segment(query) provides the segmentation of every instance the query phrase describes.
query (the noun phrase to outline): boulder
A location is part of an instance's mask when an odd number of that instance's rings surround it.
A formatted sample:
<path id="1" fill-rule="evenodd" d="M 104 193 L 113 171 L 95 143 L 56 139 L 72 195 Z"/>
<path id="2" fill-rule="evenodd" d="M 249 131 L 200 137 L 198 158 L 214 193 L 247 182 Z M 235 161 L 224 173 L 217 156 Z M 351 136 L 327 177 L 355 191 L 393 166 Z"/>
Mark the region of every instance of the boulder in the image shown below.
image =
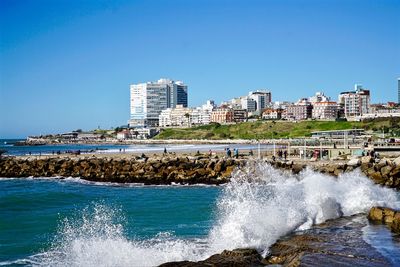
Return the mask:
<path id="1" fill-rule="evenodd" d="M 396 158 L 392 161 L 392 165 L 393 164 L 397 166 L 400 166 L 400 156 Z"/>
<path id="2" fill-rule="evenodd" d="M 355 158 L 355 157 L 351 159 L 350 159 L 347 164 L 348 166 L 352 166 L 355 167 L 360 165 L 361 164 L 361 160 L 359 158 Z"/>
<path id="3" fill-rule="evenodd" d="M 369 212 L 368 216 L 368 220 L 369 219 L 373 221 L 382 221 L 383 219 L 383 209 L 380 207 L 372 207 Z"/>
<path id="4" fill-rule="evenodd" d="M 386 166 L 385 166 L 380 169 L 382 176 L 387 176 L 385 177 L 389 176 L 390 173 L 392 169 L 392 167 L 388 165 Z"/>
<path id="5" fill-rule="evenodd" d="M 395 210 L 390 208 L 382 207 L 372 207 L 369 212 L 368 217 L 369 220 L 378 222 L 383 223 L 389 225 L 392 231 L 396 233 L 400 233 L 400 211 Z"/>
<path id="6" fill-rule="evenodd" d="M 259 266 L 265 266 L 267 263 L 258 252 L 254 249 L 246 248 L 248 249 L 235 249 L 231 251 L 225 249 L 222 253 L 213 255 L 205 260 L 197 262 L 187 261 L 173 262 L 165 263 L 158 266 L 162 267 L 203 267 L 210 266 L 208 267 L 216 266 L 214 267 L 221 266 L 243 267 L 252 266 L 254 267 Z"/>
<path id="7" fill-rule="evenodd" d="M 361 157 L 361 164 L 366 164 L 371 163 L 373 162 L 373 158 L 370 156 L 363 156 L 365 157 Z"/>
<path id="8" fill-rule="evenodd" d="M 377 184 L 384 184 L 386 180 L 379 171 L 377 171 L 372 173 L 368 176 Z"/>

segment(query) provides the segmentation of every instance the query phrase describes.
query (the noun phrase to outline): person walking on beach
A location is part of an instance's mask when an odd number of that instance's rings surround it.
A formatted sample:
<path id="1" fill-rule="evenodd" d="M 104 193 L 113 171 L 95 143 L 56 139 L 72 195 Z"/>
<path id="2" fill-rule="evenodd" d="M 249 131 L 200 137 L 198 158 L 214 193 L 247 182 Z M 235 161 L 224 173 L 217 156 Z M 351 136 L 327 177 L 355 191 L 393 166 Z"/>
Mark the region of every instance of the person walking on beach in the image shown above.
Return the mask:
<path id="1" fill-rule="evenodd" d="M 162 153 L 167 154 L 167 150 L 165 146 L 164 148 L 164 152 Z"/>
<path id="2" fill-rule="evenodd" d="M 284 153 L 284 158 L 286 162 L 287 156 L 287 150 L 285 150 Z"/>

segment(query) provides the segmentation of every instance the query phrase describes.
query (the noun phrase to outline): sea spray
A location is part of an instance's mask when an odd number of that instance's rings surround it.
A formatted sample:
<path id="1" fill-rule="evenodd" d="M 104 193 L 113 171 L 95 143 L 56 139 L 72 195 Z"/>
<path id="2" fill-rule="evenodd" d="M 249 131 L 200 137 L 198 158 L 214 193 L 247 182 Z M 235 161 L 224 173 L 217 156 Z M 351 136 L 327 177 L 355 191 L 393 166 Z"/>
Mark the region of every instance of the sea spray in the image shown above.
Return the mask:
<path id="1" fill-rule="evenodd" d="M 293 231 L 309 228 L 314 224 L 342 216 L 365 212 L 374 205 L 383 205 L 395 208 L 400 207 L 398 196 L 395 191 L 374 184 L 358 171 L 345 174 L 337 178 L 321 174 L 307 169 L 298 175 L 275 169 L 266 163 L 255 161 L 249 163 L 243 168 L 234 172 L 231 182 L 224 187 L 216 202 L 216 220 L 207 237 L 202 239 L 182 239 L 167 232 L 162 232 L 152 238 L 144 240 L 126 237 L 121 219 L 122 210 L 118 211 L 103 204 L 97 204 L 85 209 L 77 218 L 67 219 L 61 224 L 59 233 L 50 250 L 39 255 L 35 262 L 39 265 L 56 266 L 153 266 L 169 261 L 192 260 L 201 260 L 224 249 L 255 247 L 266 255 L 269 247 L 281 237 Z"/>
<path id="2" fill-rule="evenodd" d="M 282 236 L 296 230 L 305 230 L 314 224 L 321 223 L 327 220 L 358 213 L 365 212 L 374 205 L 382 205 L 392 207 L 400 207 L 398 195 L 392 190 L 376 185 L 357 170 L 340 176 L 338 178 L 326 175 L 307 169 L 298 175 L 276 169 L 267 164 L 260 162 L 251 162 L 245 167 L 235 173 L 217 203 L 219 218 L 210 233 L 210 245 L 213 251 L 245 247 L 252 247 L 257 248 L 267 254 L 268 248 Z"/>

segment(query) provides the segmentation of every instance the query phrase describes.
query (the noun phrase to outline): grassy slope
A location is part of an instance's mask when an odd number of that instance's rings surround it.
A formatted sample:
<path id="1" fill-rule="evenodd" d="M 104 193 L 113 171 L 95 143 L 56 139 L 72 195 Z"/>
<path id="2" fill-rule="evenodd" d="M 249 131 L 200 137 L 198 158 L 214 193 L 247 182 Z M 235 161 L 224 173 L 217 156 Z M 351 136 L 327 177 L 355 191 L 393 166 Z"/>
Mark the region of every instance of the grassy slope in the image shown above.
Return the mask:
<path id="1" fill-rule="evenodd" d="M 312 131 L 336 130 L 356 128 L 363 128 L 367 130 L 375 130 L 380 129 L 383 127 L 389 127 L 391 121 L 387 120 L 373 121 L 366 122 L 328 121 L 302 121 L 297 123 L 284 121 L 267 121 L 247 122 L 229 125 L 223 125 L 213 124 L 188 128 L 172 128 L 164 129 L 155 139 L 233 139 L 280 138 L 290 138 L 310 136 Z"/>

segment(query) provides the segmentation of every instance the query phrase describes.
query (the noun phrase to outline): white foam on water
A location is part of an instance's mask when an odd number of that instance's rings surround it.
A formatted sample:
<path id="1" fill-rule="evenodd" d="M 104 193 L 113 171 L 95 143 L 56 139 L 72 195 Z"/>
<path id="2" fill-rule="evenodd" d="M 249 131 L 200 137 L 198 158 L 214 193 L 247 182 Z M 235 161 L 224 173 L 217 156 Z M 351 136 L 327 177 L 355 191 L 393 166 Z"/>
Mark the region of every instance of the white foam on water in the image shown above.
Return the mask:
<path id="1" fill-rule="evenodd" d="M 35 265 L 54 266 L 153 266 L 169 261 L 192 260 L 202 260 L 225 249 L 252 247 L 266 254 L 269 247 L 281 237 L 296 230 L 306 229 L 317 223 L 342 216 L 365 212 L 374 205 L 380 205 L 396 208 L 400 207 L 399 195 L 393 190 L 376 185 L 358 171 L 345 174 L 337 178 L 306 170 L 297 176 L 276 170 L 266 163 L 250 162 L 244 169 L 235 172 L 230 183 L 226 185 L 217 201 L 217 219 L 207 238 L 194 240 L 183 240 L 169 233 L 162 233 L 150 239 L 144 240 L 137 239 L 129 240 L 125 237 L 122 225 L 115 222 L 116 211 L 102 204 L 95 205 L 93 209 L 85 209 L 79 219 L 65 220 L 50 250 L 35 257 Z"/>

